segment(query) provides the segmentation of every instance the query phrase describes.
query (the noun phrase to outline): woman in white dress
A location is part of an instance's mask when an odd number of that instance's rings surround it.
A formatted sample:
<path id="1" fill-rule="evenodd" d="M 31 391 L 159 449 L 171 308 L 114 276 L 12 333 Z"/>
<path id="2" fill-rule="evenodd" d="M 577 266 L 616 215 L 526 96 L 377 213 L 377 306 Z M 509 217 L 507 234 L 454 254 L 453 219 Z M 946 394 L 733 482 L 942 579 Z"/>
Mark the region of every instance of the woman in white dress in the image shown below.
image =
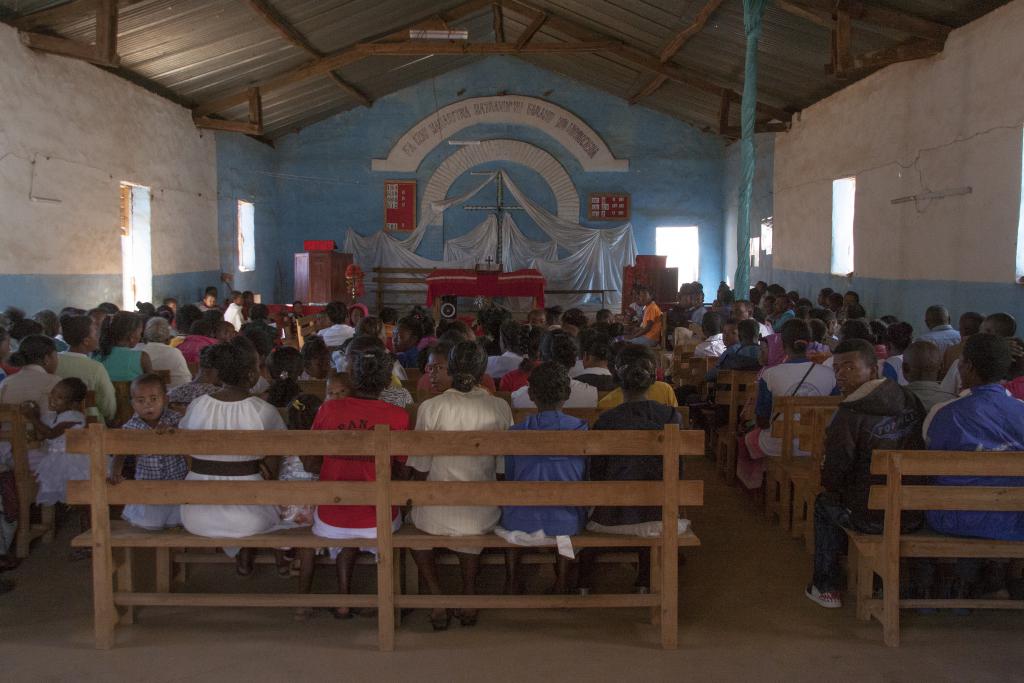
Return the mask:
<path id="1" fill-rule="evenodd" d="M 478 385 L 486 367 L 488 358 L 483 348 L 475 342 L 465 341 L 457 344 L 449 354 L 448 371 L 452 379 L 452 387 L 440 395 L 425 401 L 418 409 L 416 431 L 505 431 L 512 423 L 511 408 L 507 402 L 490 394 Z M 500 521 L 500 508 L 492 506 L 423 506 L 412 508 L 411 519 L 416 528 L 429 534 L 454 537 L 489 533 Z M 494 481 L 496 473 L 496 457 L 419 456 L 409 458 L 406 464 L 417 479 L 431 481 Z M 463 594 L 474 595 L 481 548 L 452 547 L 459 559 L 463 578 Z M 442 594 L 433 550 L 415 550 L 413 554 L 420 573 L 432 594 Z M 435 630 L 446 630 L 450 620 L 449 612 L 439 608 L 432 612 L 430 619 Z M 477 611 L 464 609 L 458 612 L 459 621 L 466 626 L 476 624 Z"/>
<path id="2" fill-rule="evenodd" d="M 249 393 L 259 377 L 258 356 L 252 344 L 244 337 L 236 337 L 233 341 L 219 344 L 211 351 L 213 365 L 223 386 L 217 391 L 194 400 L 179 424 L 179 429 L 200 430 L 282 430 L 286 428 L 277 410 L 265 401 Z M 181 516 L 183 526 L 190 532 L 200 536 L 220 538 L 241 538 L 270 531 L 282 525 L 276 505 L 245 506 L 239 505 L 182 505 Z M 193 455 L 188 481 L 258 481 L 262 479 L 259 468 L 261 457 L 248 455 Z M 243 577 L 253 572 L 253 549 L 225 548 L 226 553 L 236 557 L 237 571 Z"/>

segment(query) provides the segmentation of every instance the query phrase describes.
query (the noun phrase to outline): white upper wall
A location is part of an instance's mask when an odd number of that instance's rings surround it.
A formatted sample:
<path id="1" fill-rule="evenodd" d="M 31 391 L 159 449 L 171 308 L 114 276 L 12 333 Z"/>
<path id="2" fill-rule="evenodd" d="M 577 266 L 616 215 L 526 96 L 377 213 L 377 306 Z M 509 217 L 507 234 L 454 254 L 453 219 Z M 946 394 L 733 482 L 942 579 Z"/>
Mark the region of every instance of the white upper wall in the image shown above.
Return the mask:
<path id="1" fill-rule="evenodd" d="M 120 274 L 119 182 L 127 181 L 152 188 L 153 269 L 155 275 L 218 270 L 215 144 L 213 133 L 201 133 L 192 123 L 189 111 L 86 63 L 69 58 L 33 52 L 21 44 L 16 30 L 0 23 L 0 235 L 4 236 L 0 253 L 0 274 Z M 57 203 L 30 201 L 30 195 L 61 200 Z"/>
<path id="2" fill-rule="evenodd" d="M 855 219 L 855 270 L 857 278 L 920 279 L 1013 283 L 1015 276 L 1015 253 L 1020 201 L 1024 94 L 1024 0 L 1017 0 L 950 34 L 943 53 L 933 58 L 889 66 L 805 110 L 790 132 L 776 136 L 774 178 L 775 246 L 774 267 L 791 271 L 826 273 L 830 270 L 831 229 L 831 182 L 838 177 L 857 176 Z M 965 186 L 973 187 L 973 194 L 924 202 L 892 205 L 892 198 Z"/>

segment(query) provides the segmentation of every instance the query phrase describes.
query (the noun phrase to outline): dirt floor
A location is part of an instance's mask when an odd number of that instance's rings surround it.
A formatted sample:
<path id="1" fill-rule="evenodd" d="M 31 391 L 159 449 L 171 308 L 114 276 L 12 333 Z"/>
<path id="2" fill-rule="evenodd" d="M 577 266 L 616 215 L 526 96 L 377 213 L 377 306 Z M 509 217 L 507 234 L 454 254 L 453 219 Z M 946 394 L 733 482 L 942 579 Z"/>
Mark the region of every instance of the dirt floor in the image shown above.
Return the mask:
<path id="1" fill-rule="evenodd" d="M 642 610 L 514 610 L 482 612 L 477 626 L 433 633 L 422 610 L 407 616 L 399 628 L 394 653 L 376 651 L 376 620 L 364 617 L 341 622 L 322 612 L 305 622 L 294 622 L 291 609 L 140 608 L 133 626 L 118 628 L 116 648 L 102 653 L 92 648 L 90 563 L 67 561 L 70 530 L 65 530 L 51 546 L 38 545 L 18 570 L 3 575 L 18 582 L 14 591 L 0 597 L 0 679 L 11 681 L 60 680 L 230 681 L 333 680 L 501 681 L 508 680 L 780 680 L 993 681 L 1024 680 L 1024 616 L 1016 612 L 980 612 L 960 617 L 947 613 L 926 616 L 904 611 L 903 647 L 893 650 L 882 645 L 880 625 L 856 621 L 852 602 L 840 610 L 824 610 L 803 597 L 811 560 L 800 545 L 761 517 L 746 494 L 722 484 L 705 462 L 687 463 L 687 476 L 706 478 L 706 507 L 689 512 L 704 546 L 688 550 L 681 571 L 680 649 L 660 650 L 658 633 Z M 237 579 L 230 564 L 194 569 L 188 590 L 282 590 L 294 586 L 295 579 L 281 579 L 265 564 L 254 579 Z M 608 567 L 606 584 L 620 592 L 632 584 L 629 567 Z M 330 591 L 335 583 L 326 567 L 318 573 L 316 590 Z M 491 566 L 483 578 L 488 587 L 499 587 L 503 569 Z M 365 591 L 372 588 L 372 568 L 364 567 L 359 581 Z M 550 575 L 531 576 L 531 588 L 542 589 Z"/>

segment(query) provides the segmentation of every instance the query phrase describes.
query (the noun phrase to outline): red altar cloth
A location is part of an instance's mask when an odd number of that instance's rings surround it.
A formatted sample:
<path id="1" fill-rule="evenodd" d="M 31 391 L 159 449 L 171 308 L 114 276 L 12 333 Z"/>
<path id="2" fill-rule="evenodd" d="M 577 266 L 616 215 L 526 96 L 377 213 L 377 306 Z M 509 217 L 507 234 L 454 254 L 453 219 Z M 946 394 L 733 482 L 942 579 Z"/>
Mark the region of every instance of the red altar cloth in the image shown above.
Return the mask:
<path id="1" fill-rule="evenodd" d="M 427 276 L 427 306 L 433 305 L 435 298 L 449 295 L 468 297 L 483 296 L 489 297 L 508 296 L 525 296 L 534 298 L 536 307 L 544 307 L 545 278 L 538 270 L 526 269 L 505 273 L 455 269 L 436 269 Z"/>

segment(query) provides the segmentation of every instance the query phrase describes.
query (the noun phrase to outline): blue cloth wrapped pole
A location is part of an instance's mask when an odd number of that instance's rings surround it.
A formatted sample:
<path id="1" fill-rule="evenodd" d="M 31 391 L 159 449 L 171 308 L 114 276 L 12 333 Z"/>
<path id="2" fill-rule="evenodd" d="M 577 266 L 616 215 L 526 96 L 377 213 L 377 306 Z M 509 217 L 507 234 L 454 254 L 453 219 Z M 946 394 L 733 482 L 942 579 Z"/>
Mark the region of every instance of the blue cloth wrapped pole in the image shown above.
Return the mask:
<path id="1" fill-rule="evenodd" d="M 745 71 L 741 110 L 741 178 L 737 232 L 737 267 L 735 275 L 735 290 L 737 299 L 746 299 L 750 284 L 750 209 L 755 168 L 755 135 L 757 92 L 757 56 L 758 44 L 762 31 L 762 20 L 767 0 L 743 0 L 746 41 Z"/>

